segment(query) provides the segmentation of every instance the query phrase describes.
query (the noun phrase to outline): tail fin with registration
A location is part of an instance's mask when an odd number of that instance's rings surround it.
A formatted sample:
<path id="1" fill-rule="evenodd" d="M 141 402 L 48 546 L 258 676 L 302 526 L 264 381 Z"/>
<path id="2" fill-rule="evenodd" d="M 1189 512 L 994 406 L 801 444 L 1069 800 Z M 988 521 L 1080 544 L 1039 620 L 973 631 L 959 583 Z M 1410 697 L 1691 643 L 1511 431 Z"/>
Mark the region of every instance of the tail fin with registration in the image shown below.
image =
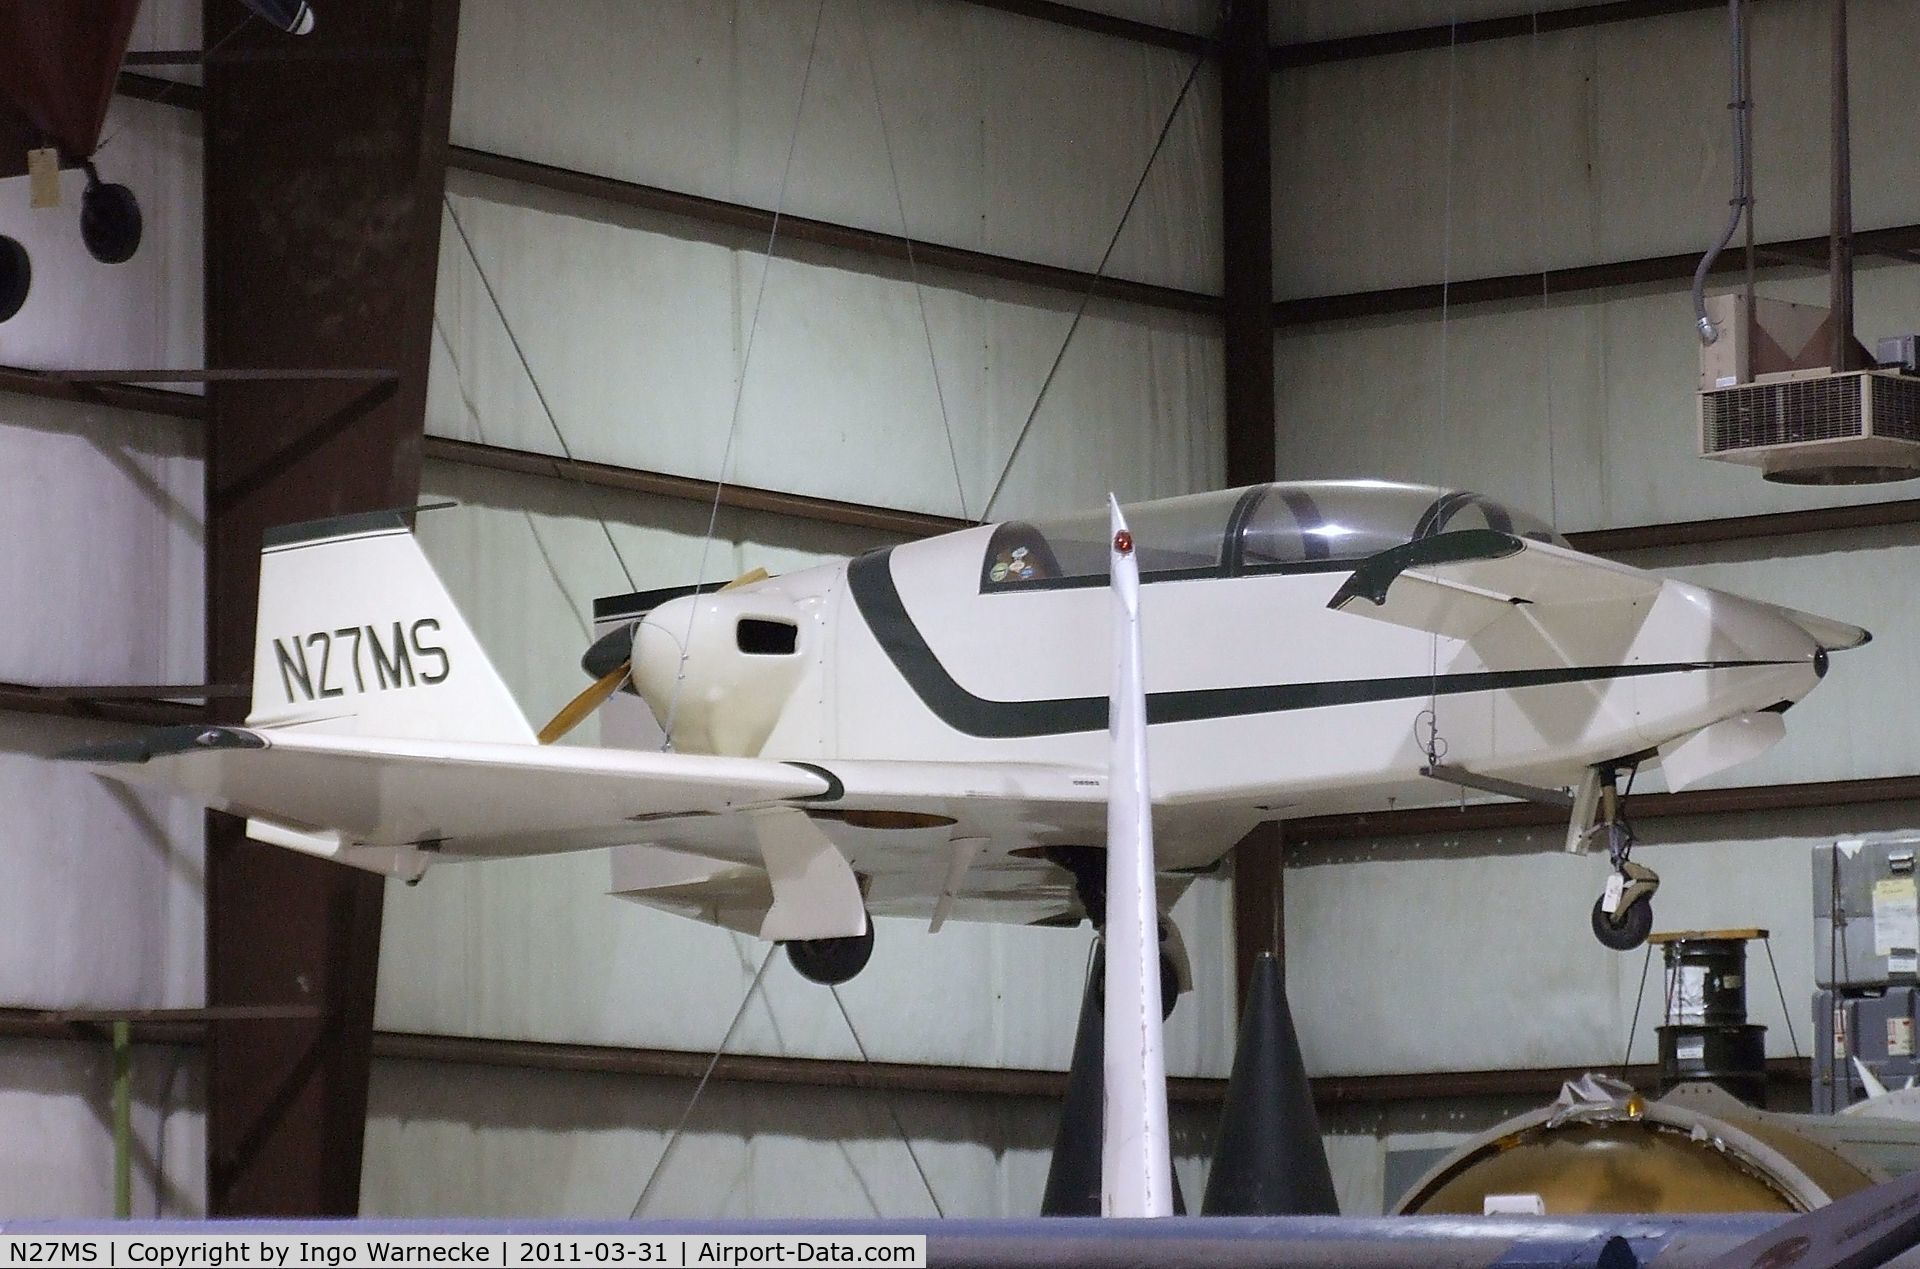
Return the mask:
<path id="1" fill-rule="evenodd" d="M 408 523 L 411 512 L 394 510 L 349 516 L 269 530 L 262 550 L 252 703 L 248 726 L 373 737 L 534 743 L 533 731 L 419 546 Z"/>

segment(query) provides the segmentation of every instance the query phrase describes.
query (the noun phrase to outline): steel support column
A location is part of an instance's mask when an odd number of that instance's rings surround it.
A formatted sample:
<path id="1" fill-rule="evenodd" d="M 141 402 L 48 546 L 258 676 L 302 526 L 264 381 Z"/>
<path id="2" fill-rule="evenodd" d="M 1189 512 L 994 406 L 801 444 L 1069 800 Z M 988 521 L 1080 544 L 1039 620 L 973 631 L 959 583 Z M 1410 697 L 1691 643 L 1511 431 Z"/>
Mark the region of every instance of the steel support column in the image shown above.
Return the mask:
<path id="1" fill-rule="evenodd" d="M 233 57 L 205 65 L 206 344 L 209 367 L 385 367 L 389 379 L 250 380 L 211 376 L 207 444 L 208 681 L 250 682 L 258 551 L 268 525 L 414 502 L 417 491 L 458 0 L 391 0 L 381 5 L 331 5 L 296 59 Z M 358 1204 L 382 890 L 381 879 L 247 840 L 237 819 L 210 814 L 206 865 L 207 999 L 209 1006 L 317 1005 L 318 1017 L 224 1018 L 208 1023 L 208 1214 L 215 1216 L 353 1215 Z M 259 22 L 232 34 L 233 14 L 209 4 L 205 39 L 236 52 L 274 47 L 288 38 Z M 370 46 L 405 50 L 393 59 L 357 59 L 345 54 Z M 245 704 L 216 701 L 217 717 L 234 718 Z"/>
<path id="2" fill-rule="evenodd" d="M 1227 485 L 1237 486 L 1274 480 L 1276 472 L 1270 84 L 1267 0 L 1235 0 L 1228 8 L 1220 47 L 1224 350 L 1224 396 Z M 1271 950 L 1284 966 L 1284 949 L 1279 944 L 1282 869 L 1280 863 L 1281 835 L 1276 825 L 1261 825 L 1235 848 L 1234 875 L 1237 980 L 1244 991 L 1255 955 Z"/>

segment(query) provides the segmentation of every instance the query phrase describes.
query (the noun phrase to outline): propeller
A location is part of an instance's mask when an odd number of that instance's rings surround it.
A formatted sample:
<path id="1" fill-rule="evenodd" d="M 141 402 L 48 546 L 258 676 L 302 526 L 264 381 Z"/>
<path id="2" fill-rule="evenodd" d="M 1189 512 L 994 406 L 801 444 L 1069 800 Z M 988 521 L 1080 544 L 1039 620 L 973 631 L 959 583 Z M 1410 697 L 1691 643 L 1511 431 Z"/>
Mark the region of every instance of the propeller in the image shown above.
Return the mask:
<path id="1" fill-rule="evenodd" d="M 632 674 L 633 626 L 627 626 L 604 638 L 601 643 L 618 641 L 624 635 L 625 657 L 565 705 L 537 734 L 538 744 L 552 744 L 568 734 L 628 682 Z M 771 575 L 764 567 L 757 567 L 738 576 L 718 589 L 724 591 L 768 580 Z"/>
<path id="2" fill-rule="evenodd" d="M 565 705 L 537 734 L 537 742 L 542 745 L 552 744 L 567 734 L 610 697 L 624 684 L 631 674 L 631 661 L 627 660 L 597 680 Z"/>

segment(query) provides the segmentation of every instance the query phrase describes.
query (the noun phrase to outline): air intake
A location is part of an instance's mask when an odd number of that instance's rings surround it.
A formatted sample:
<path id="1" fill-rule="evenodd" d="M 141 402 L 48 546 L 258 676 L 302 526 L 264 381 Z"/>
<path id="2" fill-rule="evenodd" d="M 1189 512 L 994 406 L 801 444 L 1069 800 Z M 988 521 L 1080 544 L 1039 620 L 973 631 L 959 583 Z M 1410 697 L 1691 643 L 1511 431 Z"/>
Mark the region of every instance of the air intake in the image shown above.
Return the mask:
<path id="1" fill-rule="evenodd" d="M 1741 384 L 1700 392 L 1700 454 L 1705 457 L 1759 467 L 1766 479 L 1783 483 L 1829 485 L 1883 482 L 1920 477 L 1920 379 L 1892 371 L 1865 371 Z"/>

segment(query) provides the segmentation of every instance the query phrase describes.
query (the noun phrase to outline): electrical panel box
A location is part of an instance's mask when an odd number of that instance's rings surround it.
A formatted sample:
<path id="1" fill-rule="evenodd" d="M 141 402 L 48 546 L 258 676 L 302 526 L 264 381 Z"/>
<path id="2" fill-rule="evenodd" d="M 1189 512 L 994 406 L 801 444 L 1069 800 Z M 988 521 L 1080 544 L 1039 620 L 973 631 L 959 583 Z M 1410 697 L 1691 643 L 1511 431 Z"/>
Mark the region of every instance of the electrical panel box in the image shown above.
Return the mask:
<path id="1" fill-rule="evenodd" d="M 1808 375 L 1822 375 L 1830 372 L 1831 325 L 1827 308 L 1756 296 L 1750 323 L 1744 295 L 1736 293 L 1707 297 L 1706 312 L 1720 334 L 1714 343 L 1701 345 L 1699 391 L 1709 392 L 1750 383 Z"/>
<path id="2" fill-rule="evenodd" d="M 1813 958 L 1816 986 L 1850 992 L 1913 983 L 1920 979 L 1920 904 L 1916 891 L 1916 858 L 1920 856 L 1920 835 L 1892 835 L 1883 837 L 1842 839 L 1815 848 L 1812 857 L 1814 939 Z"/>
<path id="3" fill-rule="evenodd" d="M 1816 992 L 1814 999 L 1815 1039 L 1812 1067 L 1812 1109 L 1815 1114 L 1833 1114 L 1868 1098 L 1871 1092 L 1855 1063 L 1856 1057 L 1882 1088 L 1890 1091 L 1905 1088 L 1909 1080 L 1920 1080 L 1920 1058 L 1916 1057 L 1916 1028 L 1920 1021 L 1920 988 L 1900 987 L 1877 993 Z"/>
<path id="4" fill-rule="evenodd" d="M 1920 373 L 1920 335 L 1908 333 L 1896 336 L 1878 339 L 1876 361 L 1882 366 L 1894 367 L 1910 373 Z"/>

